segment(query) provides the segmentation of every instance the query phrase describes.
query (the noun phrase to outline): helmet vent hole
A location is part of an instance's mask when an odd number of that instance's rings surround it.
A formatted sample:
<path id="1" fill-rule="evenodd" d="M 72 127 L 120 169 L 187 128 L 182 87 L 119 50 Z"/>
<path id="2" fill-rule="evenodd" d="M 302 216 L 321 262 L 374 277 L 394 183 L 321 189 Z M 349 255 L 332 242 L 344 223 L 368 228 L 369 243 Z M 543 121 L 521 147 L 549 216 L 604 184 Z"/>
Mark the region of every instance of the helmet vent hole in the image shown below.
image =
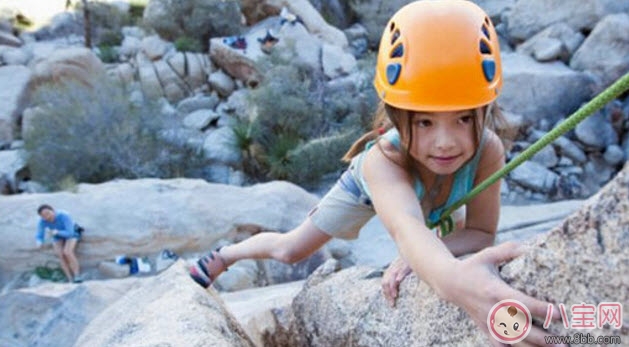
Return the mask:
<path id="1" fill-rule="evenodd" d="M 387 64 L 386 73 L 387 81 L 388 81 L 390 85 L 394 85 L 397 81 L 400 75 L 401 69 L 401 64 L 397 63 Z"/>
<path id="2" fill-rule="evenodd" d="M 390 24 L 389 31 L 392 32 L 395 28 L 396 26 L 394 22 L 391 22 Z"/>
<path id="3" fill-rule="evenodd" d="M 489 40 L 491 39 L 489 31 L 487 26 L 486 24 L 482 26 L 482 31 L 485 37 Z"/>
<path id="4" fill-rule="evenodd" d="M 495 76 L 496 70 L 496 66 L 494 61 L 492 60 L 486 59 L 482 61 L 482 66 L 483 72 L 485 77 L 488 82 L 492 82 Z"/>
<path id="5" fill-rule="evenodd" d="M 492 54 L 491 48 L 490 47 L 488 43 L 483 39 L 481 39 L 480 42 L 480 52 L 483 54 Z"/>
<path id="6" fill-rule="evenodd" d="M 400 32 L 397 28 L 393 33 L 391 37 L 391 45 L 392 45 L 399 39 L 400 35 Z"/>
<path id="7" fill-rule="evenodd" d="M 484 19 L 485 23 L 488 25 L 492 24 L 491 23 L 490 19 L 488 19 L 490 18 L 486 16 Z"/>
<path id="8" fill-rule="evenodd" d="M 404 54 L 404 48 L 403 44 L 400 43 L 394 48 L 390 55 L 390 58 L 399 58 L 403 56 Z"/>

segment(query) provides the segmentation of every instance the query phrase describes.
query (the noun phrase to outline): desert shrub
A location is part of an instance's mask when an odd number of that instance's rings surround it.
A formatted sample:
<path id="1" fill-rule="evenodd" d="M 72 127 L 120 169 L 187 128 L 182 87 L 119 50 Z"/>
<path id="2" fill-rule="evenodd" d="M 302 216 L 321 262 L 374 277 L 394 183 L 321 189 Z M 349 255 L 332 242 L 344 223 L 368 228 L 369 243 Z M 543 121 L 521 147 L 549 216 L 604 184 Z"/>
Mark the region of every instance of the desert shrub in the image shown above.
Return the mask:
<path id="1" fill-rule="evenodd" d="M 28 163 L 33 179 L 53 189 L 60 189 L 67 181 L 98 183 L 117 178 L 133 178 L 148 177 L 167 178 L 185 176 L 205 164 L 201 155 L 181 144 L 170 141 L 163 135 L 164 130 L 174 126 L 174 120 L 162 116 L 156 104 L 147 99 L 138 103 L 131 103 L 125 89 L 103 77 L 101 85 L 95 88 L 72 82 L 38 87 L 33 100 L 43 111 L 30 122 L 24 137 Z"/>
<path id="2" fill-rule="evenodd" d="M 189 37 L 183 36 L 176 39 L 174 43 L 176 50 L 180 52 L 196 52 L 198 53 L 203 52 L 203 46 L 199 40 Z"/>
<path id="3" fill-rule="evenodd" d="M 88 6 L 92 24 L 94 28 L 107 28 L 118 32 L 123 26 L 127 26 L 132 24 L 131 14 L 129 13 L 121 11 L 117 6 L 103 2 L 88 1 Z M 83 11 L 83 3 L 79 1 L 76 5 L 76 11 Z"/>
<path id="4" fill-rule="evenodd" d="M 41 279 L 48 280 L 54 282 L 64 282 L 67 280 L 63 271 L 58 265 L 51 263 L 53 262 L 49 262 L 42 266 L 36 266 L 33 272 L 35 275 Z"/>
<path id="5" fill-rule="evenodd" d="M 133 23 L 137 24 L 142 21 L 144 11 L 147 5 L 149 0 L 130 0 L 129 2 L 130 8 L 129 10 Z"/>
<path id="6" fill-rule="evenodd" d="M 300 184 L 307 184 L 315 181 L 325 174 L 340 169 L 345 165 L 339 160 L 353 141 L 369 127 L 376 101 L 375 93 L 371 91 L 371 76 L 367 75 L 351 88 L 330 88 L 323 73 L 305 65 L 294 63 L 299 60 L 273 53 L 258 62 L 261 71 L 266 71 L 264 79 L 258 88 L 252 90 L 248 101 L 256 110 L 250 118 L 242 119 L 234 127 L 238 147 L 243 151 L 243 169 L 250 175 L 260 180 L 271 179 L 285 179 Z"/>
<path id="7" fill-rule="evenodd" d="M 99 40 L 99 45 L 116 46 L 120 46 L 124 38 L 124 37 L 120 31 L 110 30 L 104 30 L 100 33 Z"/>
<path id="8" fill-rule="evenodd" d="M 118 61 L 119 57 L 118 50 L 117 52 L 116 48 L 108 45 L 100 45 L 98 48 L 98 55 L 102 62 L 105 63 L 114 63 Z"/>
<path id="9" fill-rule="evenodd" d="M 289 163 L 287 171 L 289 172 L 288 178 L 293 181 L 298 182 L 313 182 L 320 178 L 322 174 L 335 171 L 344 166 L 339 159 L 344 155 L 347 150 L 360 133 L 357 131 L 350 130 L 343 133 L 312 140 L 296 147 L 288 153 L 287 159 Z"/>

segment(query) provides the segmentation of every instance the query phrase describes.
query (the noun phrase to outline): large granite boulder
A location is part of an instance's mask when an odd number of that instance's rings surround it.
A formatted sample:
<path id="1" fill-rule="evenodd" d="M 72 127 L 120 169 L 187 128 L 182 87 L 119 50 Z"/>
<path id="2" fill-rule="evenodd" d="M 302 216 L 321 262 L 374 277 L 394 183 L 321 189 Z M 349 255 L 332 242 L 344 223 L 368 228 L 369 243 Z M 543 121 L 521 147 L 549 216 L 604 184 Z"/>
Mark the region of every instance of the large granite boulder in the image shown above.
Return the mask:
<path id="1" fill-rule="evenodd" d="M 509 36 L 516 40 L 526 40 L 550 25 L 562 22 L 567 24 L 576 31 L 588 31 L 592 29 L 600 19 L 609 14 L 617 13 L 629 10 L 629 1 L 623 0 L 579 0 L 578 6 L 570 6 L 565 0 L 528 0 L 526 1 L 517 1 L 514 5 L 511 11 L 505 13 L 508 28 Z"/>
<path id="2" fill-rule="evenodd" d="M 592 96 L 595 82 L 590 76 L 585 73 L 572 70 L 560 61 L 541 63 L 526 55 L 517 53 L 506 53 L 502 55 L 504 84 L 502 92 L 498 99 L 499 104 L 506 110 L 523 116 L 525 124 L 537 125 L 539 121 L 544 120 L 553 124 L 575 111 Z"/>
<path id="3" fill-rule="evenodd" d="M 439 299 L 427 284 L 411 274 L 401 285 L 401 293 L 395 308 L 388 307 L 380 289 L 381 271 L 367 267 L 355 267 L 336 272 L 334 261 L 330 260 L 316 271 L 308 280 L 292 304 L 293 321 L 285 324 L 292 333 L 293 340 L 287 345 L 316 346 L 473 346 L 489 345 L 488 337 L 478 330 L 462 309 Z M 626 307 L 629 303 L 629 251 L 629 164 L 615 179 L 586 203 L 582 209 L 569 217 L 562 224 L 534 242 L 525 254 L 504 266 L 500 275 L 514 287 L 532 296 L 565 306 L 571 318 L 570 307 L 583 303 L 596 305 L 603 302 L 619 303 Z M 597 328 L 586 331 L 595 336 L 620 336 L 623 341 L 629 339 L 628 321 L 625 317 L 621 327 Z M 573 335 L 559 321 L 550 326 L 549 335 Z"/>
<path id="4" fill-rule="evenodd" d="M 206 292 L 188 277 L 184 262 L 180 260 L 165 272 L 156 277 L 101 281 L 90 281 L 79 285 L 71 284 L 50 284 L 31 289 L 16 290 L 0 297 L 0 321 L 3 327 L 0 333 L 0 344 L 4 346 L 148 346 L 202 346 L 206 345 L 227 346 L 254 346 L 251 341 L 225 307 L 214 291 Z"/>
<path id="5" fill-rule="evenodd" d="M 100 59 L 89 49 L 80 47 L 73 47 L 53 51 L 51 55 L 44 58 L 36 62 L 32 70 L 31 88 L 33 89 L 43 84 L 73 81 L 80 83 L 85 86 L 94 88 L 98 86 L 102 78 L 106 73 L 105 67 Z"/>
<path id="6" fill-rule="evenodd" d="M 584 71 L 588 71 L 601 78 L 601 87 L 605 87 L 609 85 L 629 71 L 629 38 L 627 34 L 629 31 L 629 14 L 625 13 L 620 13 L 604 17 L 596 26 L 591 33 L 575 53 L 570 62 L 570 67 L 576 70 Z"/>
<path id="7" fill-rule="evenodd" d="M 51 248 L 35 249 L 35 235 L 38 218 L 36 210 L 41 203 L 48 203 L 57 209 L 68 211 L 76 221 L 86 228 L 83 238 L 77 249 L 79 260 L 85 268 L 96 267 L 100 262 L 114 259 L 116 255 L 124 254 L 142 256 L 156 254 L 167 248 L 181 254 L 205 251 L 214 247 L 219 240 L 232 240 L 243 235 L 244 230 L 270 230 L 287 231 L 299 225 L 313 206 L 317 203 L 318 198 L 293 184 L 279 181 L 247 187 L 242 187 L 208 183 L 202 180 L 182 179 L 163 180 L 153 179 L 119 180 L 101 184 L 79 184 L 75 192 L 14 195 L 0 198 L 0 209 L 3 215 L 0 237 L 5 241 L 0 244 L 0 270 L 2 277 L 30 270 L 49 261 L 57 261 Z"/>
<path id="8" fill-rule="evenodd" d="M 225 307 L 222 301 L 214 291 L 206 292 L 189 278 L 183 261 L 180 261 L 162 275 L 143 281 L 142 285 L 131 289 L 122 295 L 120 299 L 114 302 L 89 323 L 76 342 L 76 346 L 90 346 L 115 347 L 147 345 L 152 346 L 219 346 L 252 347 L 253 343 Z"/>
<path id="9" fill-rule="evenodd" d="M 27 91 L 27 87 L 32 74 L 27 67 L 21 66 L 10 65 L 0 67 L 0 95 L 0 100 L 3 100 L 0 104 L 0 146 L 8 144 L 18 137 L 15 133 L 18 123 L 19 116 L 26 105 Z"/>

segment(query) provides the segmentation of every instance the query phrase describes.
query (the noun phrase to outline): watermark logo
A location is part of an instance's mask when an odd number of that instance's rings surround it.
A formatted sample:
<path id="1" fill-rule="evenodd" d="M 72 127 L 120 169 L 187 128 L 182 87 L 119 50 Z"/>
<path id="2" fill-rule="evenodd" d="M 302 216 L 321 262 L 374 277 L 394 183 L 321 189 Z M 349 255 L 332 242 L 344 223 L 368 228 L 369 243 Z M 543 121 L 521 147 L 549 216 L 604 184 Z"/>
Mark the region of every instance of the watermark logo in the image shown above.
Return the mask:
<path id="1" fill-rule="evenodd" d="M 519 301 L 507 299 L 499 302 L 493 306 L 488 315 L 487 320 L 488 329 L 493 338 L 504 344 L 513 344 L 521 341 L 527 337 L 532 327 L 532 317 L 527 307 Z M 602 302 L 597 305 L 583 303 L 571 305 L 569 311 L 570 317 L 564 304 L 558 304 L 559 312 L 565 329 L 575 329 L 582 330 L 608 327 L 618 329 L 622 328 L 623 320 L 623 308 L 620 302 Z M 621 344 L 620 336 L 597 336 L 580 332 L 573 335 L 558 335 L 544 336 L 547 344 Z M 550 326 L 553 315 L 554 308 L 552 304 L 548 304 L 543 328 L 546 329 Z"/>
<path id="2" fill-rule="evenodd" d="M 493 306 L 488 315 L 487 320 L 488 329 L 491 335 L 497 340 L 502 343 L 509 344 L 513 344 L 521 341 L 526 338 L 530 331 L 532 323 L 532 317 L 530 312 L 524 304 L 516 300 L 502 300 Z"/>
<path id="3" fill-rule="evenodd" d="M 559 310 L 563 324 L 565 329 L 587 329 L 602 328 L 606 325 L 612 328 L 619 329 L 622 327 L 623 317 L 623 308 L 621 303 L 617 302 L 602 302 L 597 305 L 584 303 L 572 305 L 571 308 L 572 319 L 569 318 L 564 304 L 558 304 Z M 546 318 L 543 326 L 545 330 L 549 327 L 554 309 L 552 304 L 548 304 Z"/>

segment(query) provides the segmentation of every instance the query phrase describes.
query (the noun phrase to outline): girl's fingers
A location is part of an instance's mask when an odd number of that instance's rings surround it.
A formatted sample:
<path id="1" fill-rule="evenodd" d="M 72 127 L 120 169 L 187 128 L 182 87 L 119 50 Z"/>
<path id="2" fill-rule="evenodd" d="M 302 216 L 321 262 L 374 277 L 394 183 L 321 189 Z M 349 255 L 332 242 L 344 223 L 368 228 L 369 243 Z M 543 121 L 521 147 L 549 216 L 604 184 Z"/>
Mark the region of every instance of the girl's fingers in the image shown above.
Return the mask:
<path id="1" fill-rule="evenodd" d="M 504 262 L 509 261 L 523 254 L 525 250 L 523 247 L 516 243 L 512 242 L 506 242 L 501 244 L 484 250 L 477 254 L 482 261 L 494 264 L 499 264 Z"/>
<path id="2" fill-rule="evenodd" d="M 390 281 L 389 284 L 389 288 L 391 300 L 391 306 L 395 307 L 395 301 L 398 295 L 397 286 L 396 282 L 394 281 Z"/>
<path id="3" fill-rule="evenodd" d="M 395 302 L 395 298 L 396 294 L 393 292 L 391 284 L 392 281 L 383 279 L 382 286 L 382 290 L 386 300 L 389 304 L 389 305 L 393 307 Z"/>

